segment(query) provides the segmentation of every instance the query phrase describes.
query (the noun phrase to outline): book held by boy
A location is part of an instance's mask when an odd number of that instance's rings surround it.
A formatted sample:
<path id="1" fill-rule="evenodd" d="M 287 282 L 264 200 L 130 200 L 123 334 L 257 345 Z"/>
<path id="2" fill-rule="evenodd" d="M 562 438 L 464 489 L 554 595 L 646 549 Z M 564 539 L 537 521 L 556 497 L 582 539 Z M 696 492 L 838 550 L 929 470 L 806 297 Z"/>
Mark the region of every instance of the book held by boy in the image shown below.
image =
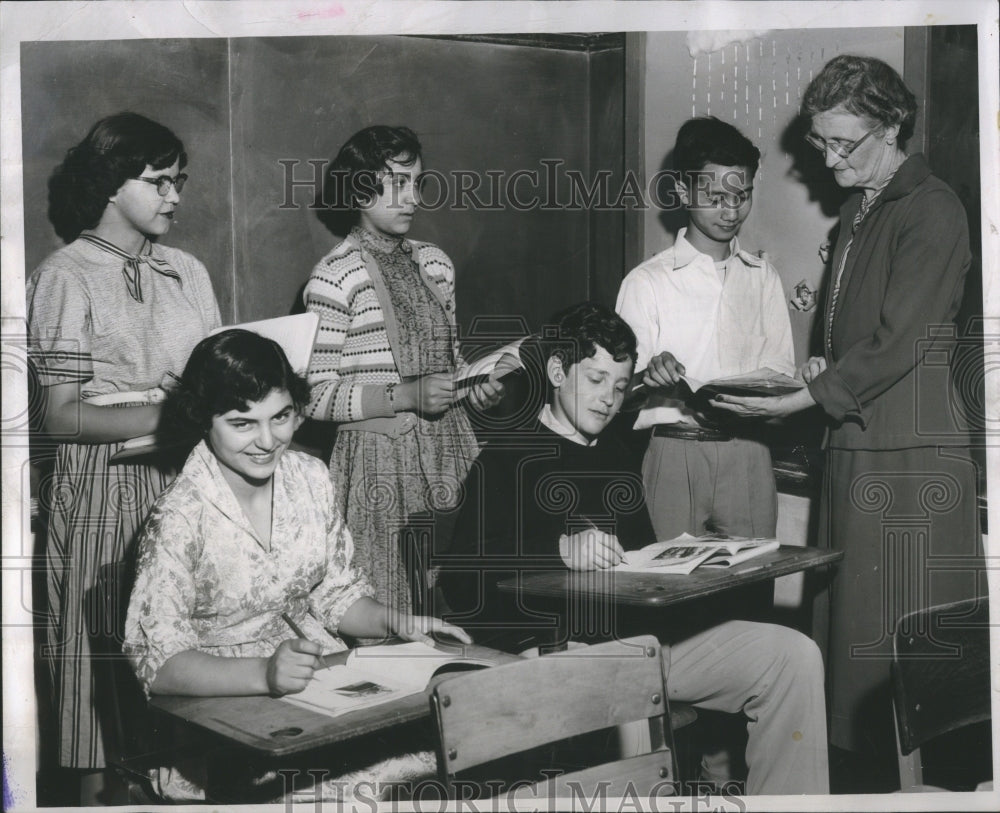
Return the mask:
<path id="1" fill-rule="evenodd" d="M 711 535 L 696 537 L 685 533 L 673 539 L 652 543 L 639 550 L 626 552 L 624 560 L 614 570 L 618 572 L 641 572 L 675 574 L 688 574 L 700 567 L 709 568 L 727 568 L 777 549 L 780 545 L 778 539 L 734 537 Z"/>
<path id="2" fill-rule="evenodd" d="M 493 664 L 489 660 L 453 655 L 420 642 L 360 647 L 352 650 L 345 664 L 332 666 L 316 671 L 307 687 L 301 692 L 282 696 L 282 700 L 331 716 L 387 702 L 424 691 L 432 677 L 443 672 L 487 667 Z"/>
<path id="3" fill-rule="evenodd" d="M 789 394 L 802 389 L 805 385 L 804 381 L 766 367 L 751 372 L 704 382 L 688 375 L 681 376 L 679 381 L 671 388 L 662 391 L 669 397 L 680 400 L 697 409 L 709 408 L 715 395 L 724 394 L 739 396 L 766 397 Z M 634 374 L 623 409 L 634 411 L 645 407 L 647 398 L 656 390 L 641 382 L 646 370 Z"/>
<path id="4" fill-rule="evenodd" d="M 711 398 L 718 394 L 729 394 L 739 396 L 756 396 L 767 397 L 794 393 L 805 386 L 804 381 L 773 370 L 769 368 L 762 368 L 749 373 L 717 379 L 707 382 L 702 382 L 689 376 L 682 376 L 679 386 L 683 398 L 685 394 L 684 388 L 690 391 L 690 396 L 697 398 Z"/>

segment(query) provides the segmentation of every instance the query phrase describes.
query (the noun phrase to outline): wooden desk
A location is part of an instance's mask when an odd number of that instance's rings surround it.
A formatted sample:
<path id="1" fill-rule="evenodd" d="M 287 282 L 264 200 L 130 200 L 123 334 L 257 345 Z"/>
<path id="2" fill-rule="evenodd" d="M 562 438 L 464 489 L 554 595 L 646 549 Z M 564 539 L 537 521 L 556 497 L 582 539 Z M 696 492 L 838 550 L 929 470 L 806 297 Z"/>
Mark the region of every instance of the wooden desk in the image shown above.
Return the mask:
<path id="1" fill-rule="evenodd" d="M 379 730 L 430 716 L 429 695 L 434 685 L 452 672 L 433 679 L 425 691 L 379 705 L 360 709 L 334 717 L 318 713 L 285 701 L 267 696 L 223 697 L 198 697 L 155 695 L 150 699 L 150 708 L 180 723 L 221 738 L 229 745 L 237 744 L 268 758 L 280 758 L 338 743 Z M 498 664 L 518 660 L 517 656 L 480 646 L 461 646 L 462 657 L 483 658 Z M 349 653 L 344 652 L 326 657 L 327 665 L 343 663 Z"/>
<path id="2" fill-rule="evenodd" d="M 783 545 L 777 550 L 730 568 L 700 568 L 687 575 L 598 571 L 555 571 L 541 572 L 504 580 L 497 584 L 500 590 L 530 597 L 565 599 L 572 596 L 622 605 L 644 607 L 663 607 L 704 597 L 724 591 L 798 572 L 834 564 L 843 558 L 843 552 Z"/>

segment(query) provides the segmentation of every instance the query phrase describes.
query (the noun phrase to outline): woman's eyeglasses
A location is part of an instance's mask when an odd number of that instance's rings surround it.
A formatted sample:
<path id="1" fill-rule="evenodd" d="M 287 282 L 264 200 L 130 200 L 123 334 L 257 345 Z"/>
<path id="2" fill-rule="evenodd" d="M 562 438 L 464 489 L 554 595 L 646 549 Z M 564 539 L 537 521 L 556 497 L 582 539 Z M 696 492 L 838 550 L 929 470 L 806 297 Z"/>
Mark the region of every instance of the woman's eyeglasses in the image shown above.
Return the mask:
<path id="1" fill-rule="evenodd" d="M 186 173 L 181 173 L 174 177 L 164 175 L 154 178 L 140 177 L 133 179 L 140 181 L 156 186 L 158 194 L 162 197 L 166 197 L 169 193 L 171 186 L 180 194 L 188 177 Z"/>
<path id="2" fill-rule="evenodd" d="M 861 137 L 853 142 L 827 141 L 811 133 L 807 133 L 804 137 L 807 143 L 814 148 L 825 155 L 828 149 L 835 153 L 839 158 L 845 159 L 851 155 L 865 140 L 875 132 L 879 128 L 876 128 L 867 132 Z"/>

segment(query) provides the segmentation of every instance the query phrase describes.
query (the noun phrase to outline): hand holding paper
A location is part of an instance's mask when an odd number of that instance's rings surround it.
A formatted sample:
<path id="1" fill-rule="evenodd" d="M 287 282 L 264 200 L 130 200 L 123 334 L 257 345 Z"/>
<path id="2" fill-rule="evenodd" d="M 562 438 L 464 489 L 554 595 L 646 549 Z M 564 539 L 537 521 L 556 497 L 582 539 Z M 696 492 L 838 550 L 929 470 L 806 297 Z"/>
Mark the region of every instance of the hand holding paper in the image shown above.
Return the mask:
<path id="1" fill-rule="evenodd" d="M 473 406 L 479 409 L 489 408 L 499 402 L 503 392 L 501 380 L 506 374 L 525 368 L 520 356 L 520 347 L 528 337 L 523 337 L 480 358 L 456 371 L 453 377 L 456 401 L 468 396 Z"/>

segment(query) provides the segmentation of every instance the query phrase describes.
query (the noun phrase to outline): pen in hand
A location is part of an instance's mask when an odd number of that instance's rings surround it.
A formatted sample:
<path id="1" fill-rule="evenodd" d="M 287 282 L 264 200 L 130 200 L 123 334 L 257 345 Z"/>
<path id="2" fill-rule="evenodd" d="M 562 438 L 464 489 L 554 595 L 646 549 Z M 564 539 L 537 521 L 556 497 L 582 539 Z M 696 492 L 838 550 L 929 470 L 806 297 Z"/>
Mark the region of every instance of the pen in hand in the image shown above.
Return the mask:
<path id="1" fill-rule="evenodd" d="M 624 561 L 624 555 L 618 549 L 612 549 L 611 552 L 612 556 L 611 558 L 610 567 L 614 567 L 620 564 Z M 600 528 L 588 517 L 583 517 L 584 521 L 586 522 L 590 529 L 602 533 L 606 533 Z"/>
<path id="2" fill-rule="evenodd" d="M 315 670 L 323 668 L 321 645 L 311 640 L 296 623 L 287 612 L 282 612 L 281 617 L 297 638 L 283 641 L 267 661 L 266 677 L 269 690 L 277 696 L 302 691 L 312 678 Z"/>

